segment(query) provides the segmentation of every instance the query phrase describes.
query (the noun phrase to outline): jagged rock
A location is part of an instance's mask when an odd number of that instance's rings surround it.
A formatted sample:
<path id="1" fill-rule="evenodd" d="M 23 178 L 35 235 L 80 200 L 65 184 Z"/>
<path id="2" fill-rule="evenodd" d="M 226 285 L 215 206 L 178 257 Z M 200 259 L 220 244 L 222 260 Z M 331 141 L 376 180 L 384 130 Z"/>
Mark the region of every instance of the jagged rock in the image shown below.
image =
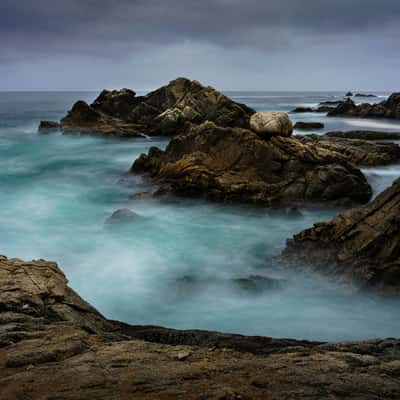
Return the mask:
<path id="1" fill-rule="evenodd" d="M 400 93 L 393 93 L 387 100 L 377 104 L 364 104 L 356 105 L 350 98 L 344 103 L 338 106 L 333 110 L 328 113 L 328 116 L 346 116 L 350 117 L 371 118 L 377 118 L 400 119 Z"/>
<path id="2" fill-rule="evenodd" d="M 38 130 L 40 133 L 44 133 L 57 132 L 61 130 L 61 126 L 58 122 L 50 121 L 40 121 L 40 124 Z"/>
<path id="3" fill-rule="evenodd" d="M 201 398 L 236 398 L 262 400 L 269 398 L 295 398 L 299 400 L 315 400 L 338 397 L 353 400 L 373 398 L 394 399 L 400 397 L 400 341 L 395 339 L 378 340 L 350 343 L 326 343 L 244 336 L 204 331 L 181 331 L 152 326 L 131 326 L 120 322 L 107 320 L 67 286 L 67 280 L 56 264 L 41 260 L 30 262 L 6 259 L 3 255 L 0 259 L 0 374 L 0 398 L 10 400 L 55 398 L 59 400 L 129 398 L 148 400 L 157 399 L 174 399 L 197 400 Z"/>
<path id="4" fill-rule="evenodd" d="M 195 197 L 204 196 L 211 200 L 227 202 L 245 202 L 274 207 L 292 207 L 307 204 L 322 204 L 330 205 L 362 203 L 368 201 L 371 195 L 371 189 L 362 173 L 347 162 L 345 157 L 336 152 L 332 152 L 318 145 L 310 144 L 303 144 L 296 138 L 273 137 L 269 140 L 261 140 L 257 134 L 249 130 L 237 128 L 221 128 L 210 122 L 197 126 L 187 126 L 186 131 L 172 140 L 165 151 L 152 147 L 147 155 L 142 155 L 133 163 L 132 172 L 149 174 L 164 191 L 187 197 Z"/>
<path id="5" fill-rule="evenodd" d="M 143 217 L 132 211 L 128 209 L 119 209 L 114 212 L 105 222 L 107 224 L 124 224 L 138 222 L 136 221 L 142 220 Z"/>
<path id="6" fill-rule="evenodd" d="M 289 118 L 288 114 L 283 112 L 257 112 L 251 116 L 250 123 L 250 129 L 257 133 L 260 137 L 264 138 L 269 138 L 272 136 L 283 136 L 287 137 L 291 135 L 293 131 L 293 127 L 292 123 Z"/>
<path id="7" fill-rule="evenodd" d="M 250 118 L 255 111 L 245 105 L 234 102 L 223 94 L 210 87 L 204 87 L 198 82 L 183 78 L 179 78 L 145 96 L 136 97 L 136 93 L 128 89 L 110 91 L 106 90 L 102 91 L 98 98 L 90 105 L 82 101 L 76 102 L 66 117 L 61 120 L 61 128 L 66 132 L 98 133 L 108 135 L 124 136 L 163 135 L 168 136 L 176 134 L 185 123 L 189 122 L 198 124 L 210 120 L 221 126 L 238 127 L 248 127 Z"/>
<path id="8" fill-rule="evenodd" d="M 303 143 L 312 143 L 316 144 L 320 147 L 330 151 L 335 152 L 346 158 L 349 162 L 358 167 L 366 167 L 392 164 L 400 161 L 400 145 L 388 142 L 377 142 L 369 140 L 357 139 L 357 132 L 332 132 L 324 135 L 313 135 L 295 136 Z M 372 131 L 369 135 L 365 133 L 364 137 L 381 137 Z M 362 133 L 360 136 L 363 137 Z"/>
<path id="9" fill-rule="evenodd" d="M 381 194 L 373 201 L 364 207 L 352 209 L 341 214 L 328 223 L 316 223 L 313 228 L 303 231 L 287 242 L 287 246 L 283 253 L 284 258 L 295 265 L 307 265 L 323 273 L 333 275 L 336 279 L 348 281 L 358 287 L 390 294 L 400 294 L 400 178 L 393 185 Z"/>
<path id="10" fill-rule="evenodd" d="M 319 130 L 324 128 L 324 124 L 319 122 L 305 122 L 299 121 L 294 125 L 294 129 L 299 130 Z"/>

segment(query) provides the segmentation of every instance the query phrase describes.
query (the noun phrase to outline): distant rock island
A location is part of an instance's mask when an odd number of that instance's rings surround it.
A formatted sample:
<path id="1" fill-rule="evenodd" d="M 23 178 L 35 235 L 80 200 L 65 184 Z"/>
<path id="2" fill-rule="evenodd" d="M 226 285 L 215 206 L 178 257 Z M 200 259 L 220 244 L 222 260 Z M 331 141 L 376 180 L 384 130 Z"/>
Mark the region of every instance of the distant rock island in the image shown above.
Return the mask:
<path id="1" fill-rule="evenodd" d="M 342 103 L 332 110 L 328 112 L 328 116 L 342 116 L 349 117 L 372 118 L 400 119 L 400 93 L 393 93 L 388 99 L 382 102 L 375 104 L 370 104 L 366 103 L 357 105 L 350 99 L 348 99 Z"/>

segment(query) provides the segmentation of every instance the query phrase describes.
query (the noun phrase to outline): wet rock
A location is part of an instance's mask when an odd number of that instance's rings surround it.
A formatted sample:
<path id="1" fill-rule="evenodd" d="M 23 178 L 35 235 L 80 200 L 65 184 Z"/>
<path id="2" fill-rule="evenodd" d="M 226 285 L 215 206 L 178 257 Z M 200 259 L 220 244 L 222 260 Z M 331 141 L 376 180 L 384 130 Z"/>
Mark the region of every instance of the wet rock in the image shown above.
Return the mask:
<path id="1" fill-rule="evenodd" d="M 322 135 L 313 135 L 295 136 L 303 143 L 313 143 L 324 149 L 340 154 L 351 163 L 359 167 L 366 167 L 393 164 L 400 161 L 400 145 L 388 142 L 377 142 L 369 140 L 356 139 L 358 132 L 350 133 L 333 132 Z M 366 134 L 364 135 L 360 134 L 361 137 L 377 137 L 381 136 L 371 132 L 371 135 Z"/>
<path id="2" fill-rule="evenodd" d="M 120 397 L 144 399 L 179 398 L 190 400 L 210 398 L 262 399 L 287 397 L 302 400 L 315 400 L 340 396 L 355 400 L 373 397 L 384 400 L 400 398 L 399 374 L 400 340 L 393 339 L 348 343 L 325 343 L 229 334 L 196 330 L 182 331 L 152 326 L 133 326 L 106 319 L 68 287 L 66 278 L 56 264 L 42 260 L 27 262 L 2 256 L 0 261 L 0 377 L 0 398 L 9 400 L 50 398 L 62 400 L 91 399 L 96 400 Z M 11 330 L 25 332 L 12 342 L 1 341 Z"/>
<path id="3" fill-rule="evenodd" d="M 182 126 L 188 122 L 198 124 L 207 121 L 212 121 L 220 126 L 239 127 L 248 127 L 250 118 L 255 111 L 245 105 L 234 102 L 223 94 L 210 87 L 203 86 L 198 82 L 183 78 L 179 78 L 145 96 L 136 96 L 134 91 L 127 89 L 109 91 L 104 89 L 96 100 L 90 105 L 82 101 L 76 102 L 66 116 L 61 121 L 62 130 L 67 133 L 94 133 L 106 135 L 126 137 L 151 136 L 159 135 L 170 136 L 177 134 Z"/>
<path id="4" fill-rule="evenodd" d="M 343 104 L 344 102 L 344 100 L 334 100 L 332 101 L 324 101 L 319 103 L 320 106 L 336 106 L 340 104 Z"/>
<path id="5" fill-rule="evenodd" d="M 39 126 L 38 131 L 41 133 L 46 133 L 57 132 L 61 130 L 61 127 L 59 123 L 54 121 L 41 121 Z"/>
<path id="6" fill-rule="evenodd" d="M 293 131 L 293 127 L 292 123 L 289 118 L 288 114 L 283 112 L 257 112 L 251 116 L 250 123 L 250 129 L 257 133 L 261 138 L 269 138 L 273 136 L 282 136 L 287 137 L 291 135 Z"/>
<path id="7" fill-rule="evenodd" d="M 294 126 L 294 129 L 299 130 L 319 130 L 324 128 L 324 124 L 319 122 L 305 122 L 299 121 L 301 122 L 297 122 Z"/>
<path id="8" fill-rule="evenodd" d="M 345 96 L 348 97 L 352 97 L 353 95 L 353 93 L 349 91 L 350 92 L 347 92 Z"/>
<path id="9" fill-rule="evenodd" d="M 257 134 L 249 130 L 237 128 L 221 128 L 210 122 L 197 126 L 187 126 L 186 131 L 172 140 L 165 151 L 152 147 L 147 155 L 141 155 L 132 165 L 132 172 L 149 174 L 155 183 L 167 192 L 184 197 L 205 197 L 213 201 L 251 203 L 274 207 L 296 207 L 306 204 L 344 205 L 368 202 L 371 195 L 371 189 L 362 173 L 347 162 L 346 158 L 336 152 L 331 152 L 316 144 L 304 144 L 295 137 L 273 137 L 268 141 L 260 139 Z"/>
<path id="10" fill-rule="evenodd" d="M 400 93 L 393 93 L 388 99 L 380 103 L 374 104 L 368 104 L 368 103 L 357 105 L 351 100 L 349 99 L 343 104 L 339 105 L 333 110 L 328 113 L 328 116 L 344 116 L 348 117 L 371 118 L 379 118 L 396 119 L 400 119 Z"/>
<path id="11" fill-rule="evenodd" d="M 130 210 L 131 209 L 126 209 L 121 209 L 117 210 L 107 219 L 105 223 L 108 224 L 126 224 L 135 223 L 143 219 L 143 217 L 136 213 Z"/>
<path id="12" fill-rule="evenodd" d="M 328 223 L 319 223 L 295 236 L 287 242 L 287 246 L 283 253 L 284 258 L 292 264 L 309 266 L 316 270 L 333 276 L 339 280 L 345 280 L 360 288 L 388 294 L 400 294 L 400 178 L 392 186 L 381 194 L 373 201 L 364 207 L 352 209 L 341 214 Z"/>

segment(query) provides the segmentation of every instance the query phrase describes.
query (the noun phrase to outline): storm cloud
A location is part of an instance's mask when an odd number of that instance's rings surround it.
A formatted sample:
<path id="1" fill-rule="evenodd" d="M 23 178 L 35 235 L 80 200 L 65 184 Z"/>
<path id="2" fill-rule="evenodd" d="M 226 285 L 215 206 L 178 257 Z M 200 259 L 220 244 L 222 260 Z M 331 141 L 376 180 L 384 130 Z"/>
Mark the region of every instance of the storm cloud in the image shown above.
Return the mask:
<path id="1" fill-rule="evenodd" d="M 153 88 L 177 76 L 185 75 L 225 89 L 294 90 L 360 89 L 371 90 L 391 90 L 400 89 L 399 69 L 400 65 L 400 0 L 267 0 L 212 0 L 194 1 L 172 0 L 1 0 L 0 5 L 0 90 L 94 89 L 126 86 L 141 90 Z"/>

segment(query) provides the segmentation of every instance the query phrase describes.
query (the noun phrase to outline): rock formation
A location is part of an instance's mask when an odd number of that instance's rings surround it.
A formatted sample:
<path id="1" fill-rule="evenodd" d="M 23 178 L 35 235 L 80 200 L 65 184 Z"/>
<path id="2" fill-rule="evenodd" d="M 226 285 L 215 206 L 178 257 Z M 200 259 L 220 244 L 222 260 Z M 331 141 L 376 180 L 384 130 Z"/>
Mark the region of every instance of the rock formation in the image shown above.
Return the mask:
<path id="1" fill-rule="evenodd" d="M 395 339 L 348 343 L 326 343 L 244 336 L 203 331 L 180 331 L 150 326 L 133 326 L 106 319 L 68 287 L 66 278 L 56 264 L 42 260 L 27 262 L 2 256 L 0 262 L 0 398 L 5 400 L 40 399 L 74 400 L 81 399 L 101 400 L 110 399 L 183 399 L 187 400 L 212 399 L 250 399 L 291 398 L 313 400 L 324 398 L 369 399 L 393 399 L 400 397 L 400 341 Z"/>
<path id="2" fill-rule="evenodd" d="M 400 132 L 391 132 L 373 131 L 357 130 L 355 131 L 347 131 L 343 132 L 341 131 L 337 131 L 327 132 L 324 136 L 331 137 L 341 138 L 348 139 L 357 139 L 375 141 L 398 140 L 400 140 Z"/>
<path id="3" fill-rule="evenodd" d="M 60 122 L 60 127 L 64 132 L 93 133 L 129 137 L 148 135 L 173 135 L 187 122 L 198 124 L 210 120 L 221 126 L 234 127 L 248 127 L 250 118 L 255 111 L 244 105 L 233 101 L 221 93 L 210 87 L 204 87 L 198 82 L 179 77 L 165 86 L 144 96 L 136 96 L 135 92 L 128 89 L 117 91 L 104 90 L 90 106 L 85 101 L 78 101 Z M 43 122 L 40 127 L 42 131 L 47 127 Z"/>
<path id="4" fill-rule="evenodd" d="M 371 195 L 371 190 L 363 174 L 349 163 L 344 156 L 336 152 L 330 151 L 317 144 L 303 144 L 294 137 L 273 137 L 268 140 L 263 140 L 255 133 L 247 129 L 218 127 L 210 121 L 198 126 L 193 125 L 187 126 L 186 130 L 172 140 L 165 151 L 154 148 L 150 149 L 148 155 L 143 155 L 133 163 L 132 172 L 149 174 L 160 187 L 161 192 L 171 192 L 180 196 L 195 197 L 203 196 L 212 200 L 226 202 L 244 202 L 275 207 L 283 207 L 310 204 L 345 205 L 367 202 Z"/>
<path id="5" fill-rule="evenodd" d="M 299 130 L 309 131 L 310 130 L 319 130 L 324 128 L 324 124 L 319 122 L 307 122 L 299 121 L 294 125 L 294 129 Z"/>
<path id="6" fill-rule="evenodd" d="M 344 116 L 349 117 L 372 118 L 377 118 L 400 119 L 400 93 L 393 93 L 388 99 L 380 103 L 374 104 L 363 104 L 357 105 L 350 99 L 343 103 L 339 105 L 333 110 L 328 113 L 328 116 Z"/>
<path id="7" fill-rule="evenodd" d="M 381 194 L 373 201 L 364 207 L 352 209 L 341 214 L 328 223 L 319 223 L 295 236 L 287 242 L 287 246 L 283 254 L 284 258 L 295 265 L 307 265 L 314 269 L 351 283 L 363 289 L 369 289 L 390 294 L 400 294 L 400 178 L 393 185 Z"/>
<path id="8" fill-rule="evenodd" d="M 257 133 L 261 138 L 269 138 L 273 136 L 282 136 L 287 137 L 291 135 L 293 131 L 293 127 L 292 123 L 289 118 L 288 114 L 283 112 L 257 112 L 251 116 L 250 121 L 250 129 Z"/>
<path id="9" fill-rule="evenodd" d="M 362 138 L 370 139 L 375 138 L 386 138 L 385 133 L 375 132 L 358 133 L 356 130 L 352 132 L 332 132 L 322 135 L 305 135 L 303 136 L 297 135 L 296 138 L 306 144 L 314 144 L 331 152 L 335 152 L 348 160 L 349 162 L 358 167 L 367 167 L 392 164 L 400 161 L 400 145 L 385 141 L 379 142 L 361 139 Z M 389 134 L 388 137 L 394 137 Z"/>

